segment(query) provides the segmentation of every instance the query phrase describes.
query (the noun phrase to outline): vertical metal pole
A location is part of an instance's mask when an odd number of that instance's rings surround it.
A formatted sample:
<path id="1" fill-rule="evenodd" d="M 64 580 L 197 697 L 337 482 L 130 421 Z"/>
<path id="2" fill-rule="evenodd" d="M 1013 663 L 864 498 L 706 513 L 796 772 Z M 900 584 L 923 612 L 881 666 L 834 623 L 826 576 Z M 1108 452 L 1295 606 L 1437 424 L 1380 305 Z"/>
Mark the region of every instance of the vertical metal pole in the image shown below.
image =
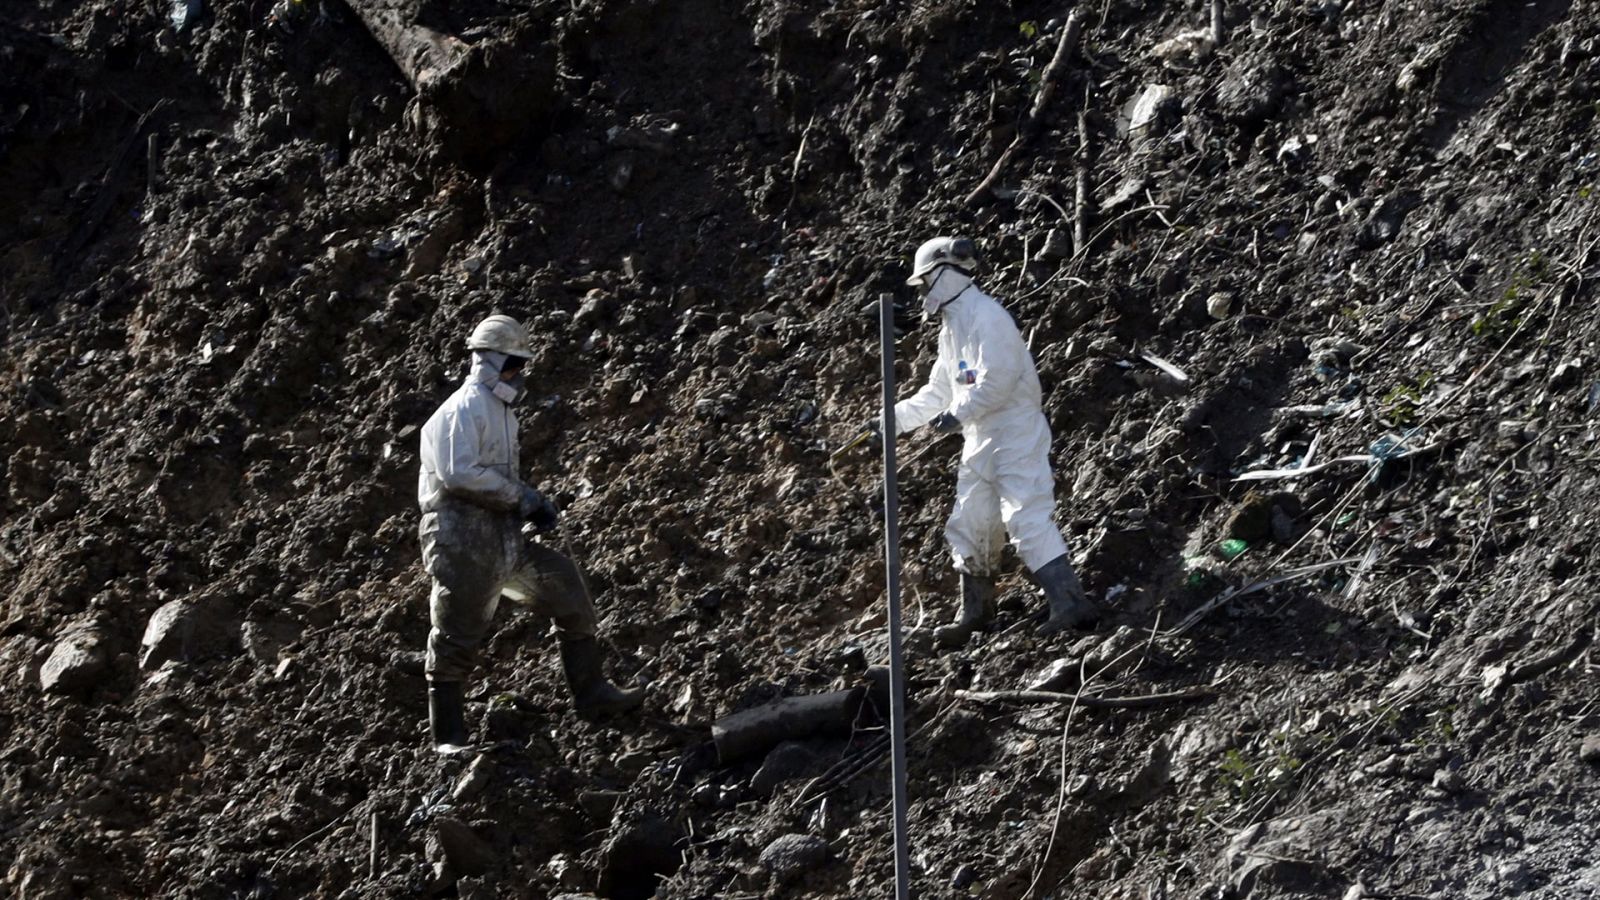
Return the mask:
<path id="1" fill-rule="evenodd" d="M 909 864 L 909 838 L 907 828 L 907 766 L 905 740 L 905 697 L 900 586 L 900 569 L 895 441 L 896 429 L 894 415 L 895 394 L 893 294 L 879 294 L 882 353 L 883 389 L 882 421 L 884 476 L 885 559 L 889 633 L 892 770 L 896 889 L 896 900 L 908 900 L 910 879 Z"/>

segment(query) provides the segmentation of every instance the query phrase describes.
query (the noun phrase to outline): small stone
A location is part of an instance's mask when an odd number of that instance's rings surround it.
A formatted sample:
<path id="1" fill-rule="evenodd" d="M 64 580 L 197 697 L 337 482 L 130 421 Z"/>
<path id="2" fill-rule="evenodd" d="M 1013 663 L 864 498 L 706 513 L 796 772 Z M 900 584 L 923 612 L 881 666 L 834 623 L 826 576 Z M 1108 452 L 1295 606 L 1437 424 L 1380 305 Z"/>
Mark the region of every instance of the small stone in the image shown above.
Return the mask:
<path id="1" fill-rule="evenodd" d="M 581 791 L 578 798 L 579 804 L 592 819 L 598 822 L 609 822 L 626 794 L 618 791 L 598 790 Z"/>
<path id="2" fill-rule="evenodd" d="M 1600 733 L 1586 737 L 1580 748 L 1579 755 L 1581 760 L 1592 765 L 1600 765 Z"/>
<path id="3" fill-rule="evenodd" d="M 618 771 L 626 775 L 637 776 L 652 760 L 651 754 L 635 751 L 622 754 L 614 760 L 614 764 Z"/>
<path id="4" fill-rule="evenodd" d="M 181 599 L 175 599 L 158 608 L 149 620 L 141 642 L 140 669 L 153 670 L 170 661 L 193 661 L 229 655 L 238 644 L 239 630 L 230 609 L 220 603 L 194 603 Z"/>
<path id="5" fill-rule="evenodd" d="M 1034 261 L 1043 262 L 1063 259 L 1071 255 L 1071 244 L 1065 232 L 1061 229 L 1052 228 L 1047 232 L 1043 244 L 1034 257 Z"/>
<path id="6" fill-rule="evenodd" d="M 760 856 L 760 863 L 780 882 L 790 880 L 822 865 L 827 859 L 829 851 L 827 843 L 819 837 L 802 834 L 786 834 L 776 839 L 763 850 Z"/>
<path id="7" fill-rule="evenodd" d="M 1041 671 L 1029 679 L 1027 690 L 1033 691 L 1058 692 L 1073 690 L 1079 686 L 1082 675 L 1082 667 L 1080 659 L 1060 658 L 1053 661 Z"/>
<path id="8" fill-rule="evenodd" d="M 955 889 L 962 890 L 973 884 L 977 879 L 976 869 L 969 864 L 961 864 L 954 871 L 951 883 Z"/>
<path id="9" fill-rule="evenodd" d="M 1218 292 L 1210 295 L 1207 300 L 1206 305 L 1208 315 L 1217 320 L 1224 320 L 1231 314 L 1235 297 L 1231 293 Z"/>
<path id="10" fill-rule="evenodd" d="M 1432 781 L 1432 787 L 1447 793 L 1457 793 L 1465 788 L 1465 780 L 1457 773 L 1448 769 L 1439 769 L 1434 774 Z"/>
<path id="11" fill-rule="evenodd" d="M 1292 545 L 1297 538 L 1298 529 L 1293 518 L 1280 506 L 1274 505 L 1271 511 L 1270 528 L 1272 540 L 1279 545 Z"/>

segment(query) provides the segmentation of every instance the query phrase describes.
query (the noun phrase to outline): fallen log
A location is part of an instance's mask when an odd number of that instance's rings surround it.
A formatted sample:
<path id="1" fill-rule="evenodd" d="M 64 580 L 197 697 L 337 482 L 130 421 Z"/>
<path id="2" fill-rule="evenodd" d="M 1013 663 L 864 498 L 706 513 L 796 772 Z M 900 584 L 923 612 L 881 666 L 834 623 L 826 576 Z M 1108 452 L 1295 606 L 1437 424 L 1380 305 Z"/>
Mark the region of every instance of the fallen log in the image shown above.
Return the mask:
<path id="1" fill-rule="evenodd" d="M 722 765 L 763 753 L 784 740 L 802 740 L 813 737 L 849 734 L 864 701 L 865 689 L 859 688 L 816 695 L 784 698 L 718 719 L 712 726 L 712 738 Z"/>
<path id="2" fill-rule="evenodd" d="M 513 28 L 492 38 L 472 43 L 434 29 L 417 20 L 423 0 L 346 0 L 416 93 L 415 103 L 407 110 L 407 121 L 438 153 L 474 168 L 492 168 L 508 148 L 535 127 L 547 123 L 559 104 L 554 45 L 535 29 Z"/>

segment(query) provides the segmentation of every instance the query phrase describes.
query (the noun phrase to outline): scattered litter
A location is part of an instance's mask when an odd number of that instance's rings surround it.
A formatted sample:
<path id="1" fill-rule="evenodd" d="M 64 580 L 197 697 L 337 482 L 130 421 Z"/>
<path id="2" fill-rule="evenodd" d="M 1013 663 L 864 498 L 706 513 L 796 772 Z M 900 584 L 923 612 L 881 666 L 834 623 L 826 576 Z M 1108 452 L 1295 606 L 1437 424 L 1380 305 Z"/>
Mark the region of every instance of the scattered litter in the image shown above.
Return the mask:
<path id="1" fill-rule="evenodd" d="M 1130 134 L 1145 128 L 1153 122 L 1159 113 L 1161 108 L 1173 95 L 1173 89 L 1167 85 L 1153 84 L 1145 87 L 1139 96 L 1125 106 L 1122 117 L 1126 123 L 1127 130 Z"/>
<path id="2" fill-rule="evenodd" d="M 449 801 L 453 785 L 447 783 L 439 786 L 430 794 L 421 799 L 418 805 L 409 815 L 406 822 L 406 828 L 414 828 L 425 823 L 437 815 L 448 813 L 453 809 Z"/>
<path id="3" fill-rule="evenodd" d="M 1146 361 L 1160 369 L 1165 373 L 1181 383 L 1188 384 L 1190 380 L 1189 375 L 1175 365 L 1166 360 L 1149 353 L 1144 353 L 1140 356 Z"/>
<path id="4" fill-rule="evenodd" d="M 1249 546 L 1247 542 L 1241 539 L 1233 538 L 1221 541 L 1218 546 L 1219 555 L 1225 560 L 1231 561 L 1237 558 L 1247 551 Z"/>
<path id="5" fill-rule="evenodd" d="M 1481 675 L 1483 687 L 1481 696 L 1485 699 L 1491 699 L 1503 684 L 1510 669 L 1509 664 L 1497 664 L 1485 667 Z"/>
<path id="6" fill-rule="evenodd" d="M 1292 478 L 1313 473 L 1340 463 L 1352 462 L 1365 463 L 1374 467 L 1374 479 L 1383 464 L 1408 458 L 1435 450 L 1438 445 L 1434 444 L 1418 447 L 1411 446 L 1411 440 L 1415 435 L 1415 428 L 1404 436 L 1386 435 L 1373 443 L 1369 453 L 1337 457 L 1318 464 L 1279 469 L 1254 470 L 1235 477 L 1234 482 Z"/>
<path id="7" fill-rule="evenodd" d="M 370 258 L 385 260 L 391 259 L 399 255 L 403 248 L 403 243 L 391 237 L 386 237 L 374 243 L 367 253 Z"/>
<path id="8" fill-rule="evenodd" d="M 1592 415 L 1600 405 L 1600 382 L 1596 382 L 1591 387 L 1588 396 L 1588 413 Z"/>
<path id="9" fill-rule="evenodd" d="M 1168 64 L 1185 64 L 1203 61 L 1211 55 L 1215 48 L 1215 42 L 1211 29 L 1196 29 L 1182 32 L 1175 36 L 1157 43 L 1151 50 L 1152 55 Z"/>

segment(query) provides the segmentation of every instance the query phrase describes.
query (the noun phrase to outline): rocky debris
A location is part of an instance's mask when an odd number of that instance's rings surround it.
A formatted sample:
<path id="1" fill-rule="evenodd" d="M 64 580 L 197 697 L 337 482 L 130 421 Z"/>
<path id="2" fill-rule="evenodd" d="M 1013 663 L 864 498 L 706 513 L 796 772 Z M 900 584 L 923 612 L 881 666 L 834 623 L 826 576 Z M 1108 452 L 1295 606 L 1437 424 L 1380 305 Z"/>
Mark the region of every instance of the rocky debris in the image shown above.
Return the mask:
<path id="1" fill-rule="evenodd" d="M 1058 692 L 1070 692 L 1080 685 L 1083 674 L 1081 660 L 1061 658 L 1053 661 L 1025 681 L 1026 689 L 1033 691 Z"/>
<path id="2" fill-rule="evenodd" d="M 1229 889 L 1239 898 L 1272 896 L 1275 891 L 1311 892 L 1334 890 L 1339 883 L 1335 868 L 1322 861 L 1324 848 L 1331 844 L 1328 831 L 1341 824 L 1337 813 L 1331 811 L 1250 825 L 1236 834 L 1225 849 L 1222 860 Z"/>
<path id="3" fill-rule="evenodd" d="M 805 776 L 817 763 L 816 754 L 805 744 L 787 740 L 768 752 L 761 766 L 751 779 L 751 789 L 759 796 L 770 796 L 782 783 Z"/>
<path id="4" fill-rule="evenodd" d="M 1272 60 L 1249 55 L 1238 58 L 1230 64 L 1218 89 L 1216 101 L 1219 111 L 1225 116 L 1246 127 L 1257 126 L 1277 109 L 1285 90 L 1285 73 Z"/>
<path id="5" fill-rule="evenodd" d="M 299 623 L 283 619 L 273 619 L 264 621 L 247 621 L 240 627 L 240 643 L 245 653 L 260 666 L 275 666 L 279 663 L 281 655 L 287 647 L 299 640 L 303 630 Z M 419 658 L 416 674 L 422 674 L 420 666 L 420 654 L 416 654 Z"/>
<path id="6" fill-rule="evenodd" d="M 778 882 L 783 883 L 793 880 L 826 863 L 830 851 L 826 841 L 813 835 L 792 833 L 783 835 L 772 841 L 760 854 L 760 862 Z"/>
<path id="7" fill-rule="evenodd" d="M 1170 66 L 1183 65 L 1193 65 L 1208 59 L 1215 49 L 1215 42 L 1212 32 L 1208 29 L 1195 29 L 1182 32 L 1158 43 L 1151 49 L 1151 54 Z"/>
<path id="8" fill-rule="evenodd" d="M 684 835 L 682 829 L 654 814 L 615 823 L 600 853 L 599 893 L 605 896 L 651 896 L 661 876 L 674 874 L 682 864 L 682 856 L 678 845 Z"/>
<path id="9" fill-rule="evenodd" d="M 1113 680 L 1138 665 L 1142 651 L 1149 643 L 1149 633 L 1142 634 L 1131 626 L 1121 625 L 1099 641 L 1086 655 L 1084 670 L 1090 677 L 1105 681 Z"/>
<path id="10" fill-rule="evenodd" d="M 1594 295 L 1593 4 L 1226 4 L 1232 40 L 1205 56 L 1204 4 L 1113 4 L 1090 12 L 1080 64 L 1061 72 L 1045 122 L 971 217 L 953 205 L 1014 140 L 1062 22 L 982 21 L 941 4 L 649 3 L 541 4 L 216 0 L 180 35 L 151 3 L 12 4 L 0 32 L 0 594 L 0 767 L 6 888 L 30 895 L 173 895 L 204 883 L 238 895 L 451 894 L 422 873 L 428 822 L 454 815 L 498 853 L 491 871 L 454 880 L 456 894 L 579 892 L 596 886 L 603 846 L 645 815 L 673 824 L 687 861 L 669 887 L 647 872 L 615 895 L 752 895 L 766 888 L 757 859 L 772 836 L 798 830 L 824 838 L 848 862 L 807 873 L 807 895 L 873 896 L 888 870 L 883 760 L 800 809 L 749 789 L 771 743 L 719 767 L 708 723 L 777 699 L 838 691 L 884 655 L 875 468 L 826 453 L 877 401 L 872 299 L 893 290 L 905 389 L 927 371 L 935 339 L 902 268 L 927 229 L 969 225 L 985 252 L 980 281 L 1016 318 L 1038 361 L 1062 489 L 1058 512 L 1096 596 L 1117 594 L 1103 631 L 1063 652 L 1029 634 L 1030 601 L 1007 551 L 1000 619 L 975 650 L 909 661 L 916 834 L 940 852 L 922 876 L 934 891 L 969 861 L 989 897 L 1020 896 L 1043 861 L 1047 892 L 1229 894 L 1206 823 L 1287 820 L 1303 809 L 1347 809 L 1338 826 L 1262 855 L 1258 880 L 1297 878 L 1287 859 L 1312 863 L 1310 885 L 1249 887 L 1258 897 L 1337 896 L 1362 876 L 1376 896 L 1506 897 L 1510 883 L 1558 897 L 1595 894 L 1582 825 L 1600 813 L 1571 777 L 1592 686 L 1557 636 L 1593 633 L 1596 409 Z M 620 673 L 659 685 L 671 720 L 572 720 L 537 617 L 505 604 L 471 695 L 474 728 L 494 740 L 495 781 L 462 801 L 426 748 L 422 683 L 386 660 L 423 644 L 428 590 L 416 559 L 416 430 L 461 376 L 463 330 L 491 310 L 527 318 L 536 343 L 520 473 L 575 499 L 558 542 L 578 545 Z M 1133 668 L 1097 676 L 1090 687 L 1133 695 L 1217 680 L 1212 703 L 1154 709 L 1078 710 L 1061 742 L 1062 708 L 944 708 L 948 686 L 1018 687 L 1056 657 L 1084 660 L 1125 625 Z M 901 500 L 908 611 L 953 595 L 941 530 L 957 448 L 926 433 L 907 435 Z M 168 599 L 236 602 L 246 660 L 154 670 L 129 694 L 148 613 Z M 1372 472 L 1352 463 L 1275 481 L 1297 496 L 1233 523 L 1242 472 L 1368 452 L 1388 432 L 1438 449 Z M 38 689 L 64 623 L 93 618 L 103 626 L 109 659 L 88 693 Z M 1372 561 L 1278 582 L 1219 606 L 1182 635 L 1151 637 L 1225 592 L 1348 556 Z M 832 736 L 801 739 L 831 765 L 876 746 L 878 723 L 866 715 Z M 377 880 L 362 878 L 368 825 L 337 811 L 364 796 L 383 806 Z M 1118 112 L 1154 84 L 1170 91 L 1129 141 Z M 1189 395 L 1146 370 L 1149 350 L 1183 364 Z M 1222 566 L 1208 558 L 1234 525 L 1254 542 Z M 1497 659 L 1475 663 L 1476 637 L 1510 628 Z M 364 13 L 390 16 L 387 40 L 363 40 Z M 1430 786 L 1441 768 L 1464 775 L 1461 793 Z M 843 680 L 832 648 L 862 646 Z M 1489 666 L 1499 687 L 1480 702 L 1474 684 Z M 1167 784 L 1151 748 L 1173 747 Z M 190 832 L 231 836 L 195 851 Z"/>
<path id="11" fill-rule="evenodd" d="M 434 819 L 427 843 L 427 855 L 442 872 L 453 873 L 458 877 L 481 875 L 491 871 L 498 861 L 498 855 L 492 846 L 472 828 L 456 819 L 442 816 Z"/>
<path id="12" fill-rule="evenodd" d="M 1393 240 L 1400 232 L 1406 216 L 1422 202 L 1420 197 L 1406 192 L 1388 197 L 1377 206 L 1360 226 L 1355 236 L 1356 245 L 1365 250 L 1373 250 Z"/>
<path id="13" fill-rule="evenodd" d="M 151 670 L 171 661 L 195 661 L 218 658 L 231 654 L 239 643 L 239 628 L 229 605 L 219 601 L 192 601 L 180 598 L 170 601 L 158 608 L 148 621 L 141 641 L 139 663 L 141 669 Z"/>
<path id="14" fill-rule="evenodd" d="M 40 670 L 40 685 L 45 692 L 69 694 L 90 690 L 98 684 L 110 663 L 109 641 L 103 630 L 94 624 L 83 624 L 70 627 L 59 636 Z"/>
<path id="15" fill-rule="evenodd" d="M 451 793 L 451 799 L 458 803 L 471 799 L 481 793 L 493 779 L 496 769 L 494 762 L 486 754 L 479 754 L 471 762 L 456 781 Z"/>

